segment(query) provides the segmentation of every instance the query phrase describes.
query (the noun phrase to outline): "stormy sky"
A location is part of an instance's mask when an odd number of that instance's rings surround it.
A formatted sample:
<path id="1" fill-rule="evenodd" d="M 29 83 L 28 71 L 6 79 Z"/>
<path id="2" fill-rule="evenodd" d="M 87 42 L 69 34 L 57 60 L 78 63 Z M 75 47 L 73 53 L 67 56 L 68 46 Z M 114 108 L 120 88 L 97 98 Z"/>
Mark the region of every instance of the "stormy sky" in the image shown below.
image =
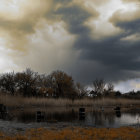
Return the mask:
<path id="1" fill-rule="evenodd" d="M 108 81 L 116 84 L 116 88 L 125 91 L 133 89 L 140 89 L 139 81 L 140 75 L 140 0 L 67 0 L 0 0 L 0 72 L 15 71 L 21 71 L 28 67 L 41 73 L 49 73 L 54 70 L 62 70 L 73 76 L 74 79 L 85 84 L 90 84 L 95 78 L 102 78 Z"/>

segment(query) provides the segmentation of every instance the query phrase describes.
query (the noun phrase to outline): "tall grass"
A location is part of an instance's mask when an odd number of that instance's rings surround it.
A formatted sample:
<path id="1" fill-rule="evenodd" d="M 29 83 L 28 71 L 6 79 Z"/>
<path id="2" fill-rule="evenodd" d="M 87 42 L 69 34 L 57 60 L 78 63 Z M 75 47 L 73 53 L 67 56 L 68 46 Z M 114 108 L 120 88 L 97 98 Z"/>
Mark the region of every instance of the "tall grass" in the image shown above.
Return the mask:
<path id="1" fill-rule="evenodd" d="M 55 128 L 49 129 L 39 128 L 35 129 L 31 129 L 27 130 L 24 134 L 17 134 L 12 136 L 8 136 L 5 134 L 1 132 L 0 131 L 0 136 L 2 140 L 140 140 L 140 129 L 131 128 L 131 127 L 113 128 L 88 128 L 70 127 L 72 128 L 67 128 L 61 129 L 59 130 Z"/>
<path id="2" fill-rule="evenodd" d="M 114 106 L 118 105 L 123 106 L 129 106 L 133 104 L 134 105 L 140 105 L 140 100 L 128 99 L 121 98 L 115 99 L 108 98 L 96 99 L 87 99 L 89 98 L 75 100 L 73 101 L 69 99 L 65 99 L 59 98 L 60 99 L 46 98 L 34 98 L 36 97 L 28 98 L 18 96 L 0 95 L 0 104 L 5 104 L 6 106 L 13 107 L 52 107 L 50 106 L 65 107 L 63 106 L 69 107 L 76 106 L 74 107 L 85 106 L 96 106 L 94 107 L 103 106 Z"/>

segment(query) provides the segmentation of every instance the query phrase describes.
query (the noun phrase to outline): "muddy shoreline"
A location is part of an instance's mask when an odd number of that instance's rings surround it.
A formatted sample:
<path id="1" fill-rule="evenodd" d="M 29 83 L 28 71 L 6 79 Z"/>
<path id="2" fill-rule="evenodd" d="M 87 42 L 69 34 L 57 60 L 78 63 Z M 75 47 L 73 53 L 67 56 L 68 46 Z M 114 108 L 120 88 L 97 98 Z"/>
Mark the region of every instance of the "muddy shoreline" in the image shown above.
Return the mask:
<path id="1" fill-rule="evenodd" d="M 18 134 L 23 134 L 30 129 L 44 128 L 50 130 L 59 130 L 67 128 L 74 128 L 72 127 L 77 128 L 113 128 L 111 127 L 104 127 L 89 125 L 82 124 L 76 123 L 61 122 L 55 123 L 51 122 L 53 123 L 44 122 L 38 123 L 19 123 L 15 122 L 7 121 L 0 120 L 0 132 L 4 132 L 3 133 L 10 136 Z M 121 126 L 124 127 L 132 127 L 138 129 L 136 128 L 140 128 L 140 124 L 133 124 L 135 125 L 131 125 Z M 116 127 L 114 128 L 118 128 L 120 127 Z"/>

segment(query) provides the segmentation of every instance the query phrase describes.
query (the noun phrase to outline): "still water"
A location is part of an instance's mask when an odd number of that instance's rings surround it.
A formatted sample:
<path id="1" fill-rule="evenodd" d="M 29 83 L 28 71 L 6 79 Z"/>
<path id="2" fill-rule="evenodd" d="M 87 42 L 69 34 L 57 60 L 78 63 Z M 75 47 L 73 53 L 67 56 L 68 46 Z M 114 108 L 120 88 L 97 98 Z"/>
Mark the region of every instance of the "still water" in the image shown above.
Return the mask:
<path id="1" fill-rule="evenodd" d="M 64 122 L 81 125 L 97 127 L 119 127 L 123 126 L 136 125 L 140 123 L 140 112 L 129 111 L 121 112 L 122 111 L 117 112 L 113 110 L 109 111 L 108 110 L 106 111 L 96 110 L 96 111 L 91 108 L 86 108 L 85 115 L 86 116 L 81 119 L 79 116 L 79 109 L 77 108 L 48 108 L 50 109 L 39 110 L 41 111 L 43 115 L 43 119 L 40 121 L 42 122 L 57 123 Z M 13 122 L 26 123 L 24 124 L 32 123 L 37 121 L 36 114 L 36 112 L 40 109 L 29 109 L 21 110 L 15 109 L 17 110 L 10 110 L 8 115 L 2 118 L 1 116 L 0 120 L 7 120 Z"/>

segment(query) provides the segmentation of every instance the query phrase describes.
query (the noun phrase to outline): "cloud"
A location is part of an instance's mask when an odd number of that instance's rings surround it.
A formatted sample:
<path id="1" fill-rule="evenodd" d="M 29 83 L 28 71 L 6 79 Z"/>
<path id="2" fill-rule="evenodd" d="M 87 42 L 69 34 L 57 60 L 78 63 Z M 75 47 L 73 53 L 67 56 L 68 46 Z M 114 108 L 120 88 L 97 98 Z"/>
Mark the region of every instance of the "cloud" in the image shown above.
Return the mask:
<path id="1" fill-rule="evenodd" d="M 124 93 L 132 91 L 136 91 L 140 90 L 140 86 L 139 82 L 140 84 L 140 79 L 138 78 L 135 79 L 126 81 L 122 81 L 118 83 L 116 83 L 115 90 L 118 91 L 118 90 Z"/>
<path id="2" fill-rule="evenodd" d="M 93 13 L 91 13 L 87 10 L 73 2 L 74 1 L 60 0 L 49 1 L 43 0 L 41 4 L 39 0 L 34 1 L 30 0 L 28 1 L 22 1 L 21 3 L 17 3 L 17 5 L 20 10 L 18 15 L 14 16 L 15 13 L 11 13 L 6 10 L 5 13 L 1 12 L 0 21 L 0 25 L 1 35 L 6 39 L 6 43 L 5 47 L 11 50 L 10 54 L 12 59 L 16 65 L 20 68 L 31 67 L 37 69 L 35 70 L 44 71 L 51 70 L 66 67 L 71 63 L 74 58 L 78 56 L 78 51 L 75 49 L 75 53 L 72 45 L 76 37 L 76 33 L 84 32 L 89 29 L 85 27 L 84 23 L 90 16 L 94 16 L 94 11 L 96 16 L 97 12 L 93 10 Z M 12 17 L 5 16 L 11 14 Z M 72 53 L 76 56 L 71 57 Z M 31 4 L 34 3 L 34 5 Z"/>
<path id="3" fill-rule="evenodd" d="M 66 22 L 68 26 L 67 26 L 70 33 L 75 34 L 80 34 L 84 33 L 89 32 L 89 30 L 84 24 L 89 18 L 93 17 L 97 17 L 98 15 L 98 13 L 94 10 L 93 9 L 93 13 L 91 13 L 87 11 L 78 5 L 76 5 L 72 4 L 72 5 L 65 6 L 60 8 L 56 11 L 56 14 L 61 15 L 61 19 Z"/>
<path id="4" fill-rule="evenodd" d="M 139 3 L 140 1 L 140 0 L 132 0 L 134 1 L 130 0 L 121 0 L 124 2 L 136 3 L 134 2 Z"/>
<path id="5" fill-rule="evenodd" d="M 83 0 L 23 0 L 14 0 L 12 1 L 0 1 L 1 5 L 8 5 L 8 8 L 0 6 L 0 37 L 5 40 L 5 44 L 0 45 L 0 47 L 9 50 L 9 53 L 4 53 L 12 60 L 15 65 L 16 69 L 21 70 L 27 67 L 31 67 L 33 69 L 42 73 L 47 73 L 57 69 L 61 69 L 69 73 L 77 80 L 87 84 L 91 82 L 96 78 L 103 78 L 109 81 L 117 82 L 118 81 L 132 79 L 136 77 L 140 77 L 139 69 L 140 70 L 139 62 L 140 60 L 139 53 L 140 49 L 139 48 L 140 43 L 139 39 L 140 31 L 140 22 L 139 9 L 135 7 L 134 3 L 124 3 L 120 0 L 105 0 L 101 1 Z M 129 8 L 134 6 L 130 12 Z M 14 67 L 8 66 L 12 69 Z M 10 8 L 14 6 L 16 8 Z"/>
<path id="6" fill-rule="evenodd" d="M 81 3 L 84 3 L 86 5 L 91 4 L 89 5 L 101 6 L 105 4 L 110 2 L 112 0 L 104 0 L 100 1 L 98 0 L 94 0 L 94 3 L 93 0 L 82 0 L 83 1 L 81 2 L 81 0 L 72 0 L 75 2 Z"/>
<path id="7" fill-rule="evenodd" d="M 140 24 L 139 19 L 139 10 L 136 11 L 126 12 L 117 11 L 111 16 L 109 21 L 117 28 L 118 28 L 122 31 L 121 32 L 105 38 L 97 39 L 93 35 L 93 37 L 89 36 L 91 33 L 88 27 L 86 27 L 86 32 L 80 32 L 79 35 L 80 36 L 75 43 L 75 48 L 77 48 L 77 50 L 81 50 L 80 52 L 80 56 L 79 60 L 81 60 L 75 64 L 75 68 L 74 66 L 71 71 L 79 71 L 77 72 L 79 76 L 77 76 L 82 82 L 86 81 L 90 81 L 90 82 L 97 77 L 97 78 L 101 77 L 106 79 L 108 81 L 116 81 L 132 79 L 140 76 L 139 69 L 140 71 L 139 60 L 139 48 L 140 42 L 137 38 L 137 41 L 129 42 L 123 42 L 122 40 L 134 37 L 134 34 L 139 34 L 139 28 Z M 83 28 L 85 31 L 85 26 Z"/>
<path id="8" fill-rule="evenodd" d="M 23 68 L 30 67 L 35 70 L 42 73 L 48 73 L 52 71 L 53 70 L 60 69 L 64 69 L 66 66 L 71 64 L 71 60 L 72 61 L 75 59 L 76 55 L 74 51 L 72 49 L 73 44 L 75 40 L 75 38 L 74 36 L 69 34 L 64 28 L 64 23 L 62 22 L 58 22 L 51 25 L 47 24 L 45 24 L 43 28 L 39 30 L 36 30 L 35 34 L 34 34 L 28 39 L 31 41 L 26 44 L 30 48 L 27 54 L 21 56 L 20 58 L 21 54 L 18 54 L 13 57 L 14 61 L 20 68 Z M 73 57 L 70 56 L 74 55 L 73 56 Z M 62 37 L 61 39 L 59 38 Z"/>
<path id="9" fill-rule="evenodd" d="M 43 18 L 46 22 L 46 24 L 53 24 L 54 22 L 58 22 L 62 20 L 64 20 L 67 18 L 68 22 L 70 22 L 74 24 L 78 24 L 79 26 L 79 30 L 80 32 L 80 27 L 82 24 L 80 25 L 80 21 L 78 21 L 81 17 L 81 20 L 86 20 L 86 19 L 89 15 L 89 13 L 84 11 L 84 9 L 80 8 L 80 6 L 73 4 L 73 0 L 46 0 L 42 0 L 40 3 L 40 0 L 28 0 L 22 1 L 24 0 L 19 1 L 15 0 L 16 1 L 1 1 L 1 4 L 4 5 L 0 10 L 0 24 L 1 36 L 3 36 L 8 39 L 7 40 L 7 46 L 12 49 L 14 49 L 18 51 L 28 51 L 28 47 L 26 47 L 26 43 L 28 42 L 28 36 L 29 36 L 35 33 L 37 28 L 42 28 L 36 25 L 41 22 Z M 68 18 L 63 16 L 65 12 L 65 11 L 68 13 L 66 13 L 69 18 L 71 13 L 71 18 L 75 18 L 75 22 L 73 19 L 69 20 Z M 17 11 L 13 10 L 12 6 L 13 6 L 17 7 Z M 80 16 L 76 18 L 75 14 L 75 12 L 77 16 L 78 15 Z M 75 28 L 72 24 L 71 27 Z M 74 31 L 77 29 L 72 29 Z M 8 5 L 8 8 L 5 7 Z M 61 17 L 62 15 L 63 19 Z M 81 15 L 84 14 L 86 15 Z"/>
<path id="10" fill-rule="evenodd" d="M 134 41 L 135 42 L 140 40 L 140 34 L 139 33 L 135 33 L 137 34 L 134 34 L 127 36 L 123 38 L 121 38 L 121 41 L 130 41 L 130 43 Z"/>
<path id="11" fill-rule="evenodd" d="M 28 0 L 23 1 L 23 0 L 21 1 L 16 1 L 16 4 L 12 3 L 15 1 L 5 1 L 1 2 L 4 6 L 4 4 L 9 5 L 9 7 L 3 11 L 0 11 L 0 29 L 2 33 L 1 36 L 5 36 L 3 37 L 7 38 L 7 47 L 12 48 L 10 49 L 18 51 L 22 51 L 24 52 L 28 50 L 29 49 L 25 46 L 28 41 L 27 37 L 35 32 L 36 25 L 44 15 L 45 12 L 49 11 L 49 5 L 51 5 L 51 2 L 43 0 L 42 1 L 40 4 L 40 0 Z M 16 8 L 17 6 L 18 11 L 14 12 L 12 6 L 13 4 Z M 34 2 L 34 6 L 33 4 Z"/>
<path id="12" fill-rule="evenodd" d="M 119 25 L 120 21 L 122 23 L 126 22 L 130 22 L 140 19 L 140 13 L 139 15 L 140 11 L 140 10 L 133 11 L 129 11 L 125 12 L 121 10 L 117 10 L 119 11 L 116 11 L 110 19 L 111 22 L 116 25 L 118 23 Z"/>

